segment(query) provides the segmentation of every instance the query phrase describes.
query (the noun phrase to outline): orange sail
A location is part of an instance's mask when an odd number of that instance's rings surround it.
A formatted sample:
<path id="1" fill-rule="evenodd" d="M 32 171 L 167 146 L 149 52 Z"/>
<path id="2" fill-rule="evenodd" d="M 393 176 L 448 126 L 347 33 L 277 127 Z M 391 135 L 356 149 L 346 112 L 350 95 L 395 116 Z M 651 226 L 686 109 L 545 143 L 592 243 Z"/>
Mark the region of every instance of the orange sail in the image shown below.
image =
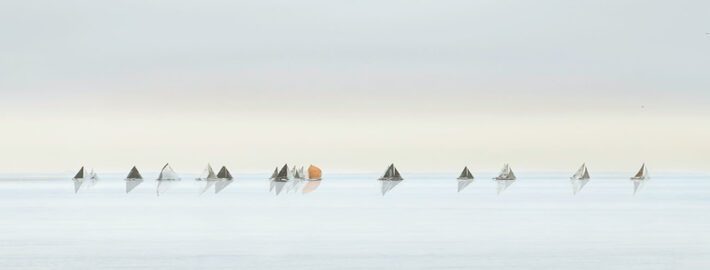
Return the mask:
<path id="1" fill-rule="evenodd" d="M 308 169 L 308 179 L 311 180 L 321 180 L 322 174 L 322 173 L 321 169 L 313 165 L 310 165 Z"/>

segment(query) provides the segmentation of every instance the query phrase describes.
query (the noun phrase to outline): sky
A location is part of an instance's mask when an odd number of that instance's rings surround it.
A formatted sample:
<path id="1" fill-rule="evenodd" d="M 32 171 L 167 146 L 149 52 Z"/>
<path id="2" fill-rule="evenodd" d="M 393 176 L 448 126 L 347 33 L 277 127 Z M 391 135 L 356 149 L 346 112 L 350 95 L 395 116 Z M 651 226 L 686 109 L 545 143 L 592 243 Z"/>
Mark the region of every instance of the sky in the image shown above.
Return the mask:
<path id="1" fill-rule="evenodd" d="M 475 171 L 496 171 L 504 162 L 522 170 L 574 170 L 583 162 L 598 171 L 635 170 L 645 161 L 655 171 L 709 171 L 710 105 L 710 1 L 315 1 L 136 1 L 70 0 L 64 1 L 0 0 L 0 124 L 0 172 L 73 172 L 82 164 L 104 171 L 128 171 L 133 164 L 146 171 L 157 171 L 167 161 L 179 172 L 199 172 L 208 162 L 227 165 L 234 171 L 267 171 L 280 164 L 317 164 L 327 171 L 381 172 L 392 161 L 403 171 L 459 171 L 465 164 Z"/>

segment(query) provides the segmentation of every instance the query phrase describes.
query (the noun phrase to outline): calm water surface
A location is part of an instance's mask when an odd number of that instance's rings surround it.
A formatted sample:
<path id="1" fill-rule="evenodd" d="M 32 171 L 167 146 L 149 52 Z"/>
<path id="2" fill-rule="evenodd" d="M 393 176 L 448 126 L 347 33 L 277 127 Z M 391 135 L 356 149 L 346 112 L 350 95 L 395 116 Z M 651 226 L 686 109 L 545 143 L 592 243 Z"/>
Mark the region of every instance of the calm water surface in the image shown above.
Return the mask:
<path id="1" fill-rule="evenodd" d="M 613 173 L 597 174 L 577 195 L 573 195 L 569 175 L 560 173 L 519 173 L 520 179 L 499 195 L 491 173 L 483 174 L 458 194 L 455 175 L 437 174 L 405 174 L 406 179 L 385 196 L 381 195 L 376 173 L 328 175 L 313 192 L 302 194 L 303 186 L 290 192 L 285 188 L 279 196 L 269 192 L 269 184 L 261 174 L 234 174 L 239 178 L 216 195 L 212 188 L 200 196 L 204 184 L 193 181 L 194 177 L 183 175 L 183 180 L 170 186 L 158 197 L 155 180 L 147 180 L 126 195 L 123 174 L 105 175 L 92 187 L 83 187 L 76 195 L 69 175 L 20 178 L 10 175 L 2 176 L 0 182 L 0 263 L 2 269 L 370 269 L 705 269 L 710 268 L 710 179 L 709 175 L 657 173 L 633 196 L 634 186 L 626 174 Z M 148 173 L 145 179 L 154 179 L 155 175 Z"/>

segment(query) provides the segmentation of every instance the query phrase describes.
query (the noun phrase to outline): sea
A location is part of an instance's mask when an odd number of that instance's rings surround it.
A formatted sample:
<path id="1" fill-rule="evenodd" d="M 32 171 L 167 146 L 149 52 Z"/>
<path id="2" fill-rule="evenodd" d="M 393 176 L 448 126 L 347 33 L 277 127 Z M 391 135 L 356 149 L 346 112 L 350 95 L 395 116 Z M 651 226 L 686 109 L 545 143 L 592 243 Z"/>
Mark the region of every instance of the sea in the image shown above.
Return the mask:
<path id="1" fill-rule="evenodd" d="M 613 172 L 597 173 L 581 188 L 563 172 L 516 172 L 519 178 L 510 184 L 492 180 L 494 172 L 474 172 L 477 178 L 459 192 L 455 173 L 403 173 L 405 180 L 395 184 L 378 181 L 376 172 L 326 174 L 320 182 L 295 182 L 276 187 L 267 178 L 270 173 L 233 173 L 237 179 L 220 185 L 194 180 L 196 176 L 184 175 L 180 181 L 156 182 L 157 173 L 144 173 L 146 180 L 127 193 L 124 173 L 99 174 L 99 181 L 84 181 L 76 193 L 71 174 L 35 174 L 0 175 L 0 269 L 380 269 L 695 269 L 710 269 L 710 175 L 701 173 L 653 172 L 652 178 L 639 183 L 629 180 L 629 173 Z M 392 189 L 383 195 L 383 184 Z"/>

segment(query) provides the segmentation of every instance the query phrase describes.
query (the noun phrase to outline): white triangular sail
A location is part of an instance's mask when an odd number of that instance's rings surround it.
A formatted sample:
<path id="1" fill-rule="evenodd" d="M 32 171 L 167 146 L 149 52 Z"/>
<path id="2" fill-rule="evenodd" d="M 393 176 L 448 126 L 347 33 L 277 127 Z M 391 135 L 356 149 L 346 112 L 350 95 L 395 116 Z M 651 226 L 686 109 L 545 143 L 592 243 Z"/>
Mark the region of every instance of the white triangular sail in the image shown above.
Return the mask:
<path id="1" fill-rule="evenodd" d="M 516 177 L 514 173 L 510 167 L 509 164 L 504 164 L 504 166 L 498 176 L 493 179 L 498 180 L 516 180 Z"/>
<path id="2" fill-rule="evenodd" d="M 578 180 L 583 180 L 590 179 L 589 173 L 586 164 L 582 164 L 580 168 L 575 172 L 571 178 L 571 179 Z"/>
<path id="3" fill-rule="evenodd" d="M 633 180 L 644 180 L 650 178 L 648 174 L 648 171 L 646 166 L 645 163 L 644 163 L 636 174 L 632 177 L 630 178 Z"/>
<path id="4" fill-rule="evenodd" d="M 210 164 L 209 163 L 203 172 L 200 176 L 200 177 L 195 180 L 209 181 L 212 180 L 217 180 L 217 177 Z"/>
<path id="5" fill-rule="evenodd" d="M 169 164 L 166 163 L 162 169 L 157 179 L 161 181 L 164 180 L 170 181 L 171 180 L 180 180 L 180 179 L 176 172 L 171 168 Z"/>

